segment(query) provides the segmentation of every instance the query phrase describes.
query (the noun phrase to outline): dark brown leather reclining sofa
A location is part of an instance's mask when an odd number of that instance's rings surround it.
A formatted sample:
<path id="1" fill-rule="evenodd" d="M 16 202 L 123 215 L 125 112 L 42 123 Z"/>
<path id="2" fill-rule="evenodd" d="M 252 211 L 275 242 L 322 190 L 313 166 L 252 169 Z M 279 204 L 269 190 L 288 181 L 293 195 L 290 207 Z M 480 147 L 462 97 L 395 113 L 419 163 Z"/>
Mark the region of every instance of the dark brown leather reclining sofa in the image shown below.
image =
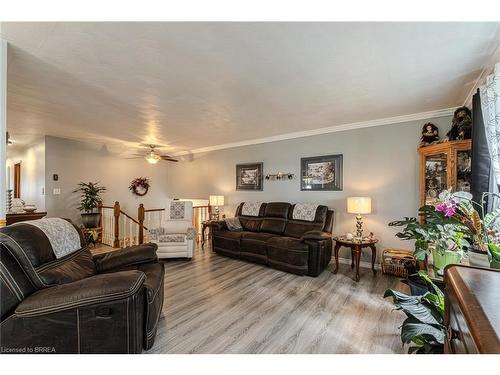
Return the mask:
<path id="1" fill-rule="evenodd" d="M 164 265 L 157 262 L 156 245 L 150 244 L 135 246 L 92 257 L 80 231 L 81 249 L 56 260 L 50 241 L 43 231 L 32 225 L 20 223 L 0 229 L 0 260 L 1 306 L 0 341 L 2 353 L 140 353 L 143 348 L 147 350 L 153 345 L 163 302 Z"/>
<path id="2" fill-rule="evenodd" d="M 293 220 L 293 212 L 295 205 L 283 202 L 262 203 L 257 217 L 241 215 L 244 202 L 238 206 L 235 216 L 239 218 L 244 231 L 229 231 L 224 220 L 213 225 L 212 242 L 214 251 L 220 254 L 267 265 L 280 270 L 301 275 L 317 276 L 326 268 L 330 261 L 332 253 L 332 231 L 334 212 L 326 206 L 318 205 L 313 221 Z"/>

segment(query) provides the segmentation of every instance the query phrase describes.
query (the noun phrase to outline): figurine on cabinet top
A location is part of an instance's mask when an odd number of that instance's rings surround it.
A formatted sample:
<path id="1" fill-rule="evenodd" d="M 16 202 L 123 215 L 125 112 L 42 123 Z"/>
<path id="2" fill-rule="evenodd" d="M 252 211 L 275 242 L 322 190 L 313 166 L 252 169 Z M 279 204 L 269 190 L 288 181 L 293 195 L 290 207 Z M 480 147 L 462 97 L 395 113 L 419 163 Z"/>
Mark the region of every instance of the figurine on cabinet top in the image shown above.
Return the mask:
<path id="1" fill-rule="evenodd" d="M 426 123 L 422 128 L 422 136 L 420 139 L 420 147 L 426 146 L 430 145 L 439 141 L 439 131 L 438 127 L 431 122 Z"/>
<path id="2" fill-rule="evenodd" d="M 420 147 L 426 146 L 431 144 L 436 143 L 439 141 L 439 130 L 435 124 L 429 122 L 425 124 L 424 125 L 422 129 L 422 134 L 421 138 Z"/>
<path id="3" fill-rule="evenodd" d="M 447 134 L 447 137 L 449 141 L 458 140 L 471 139 L 472 135 L 472 114 L 470 108 L 463 106 L 456 109 L 452 121 L 452 126 L 450 130 Z"/>

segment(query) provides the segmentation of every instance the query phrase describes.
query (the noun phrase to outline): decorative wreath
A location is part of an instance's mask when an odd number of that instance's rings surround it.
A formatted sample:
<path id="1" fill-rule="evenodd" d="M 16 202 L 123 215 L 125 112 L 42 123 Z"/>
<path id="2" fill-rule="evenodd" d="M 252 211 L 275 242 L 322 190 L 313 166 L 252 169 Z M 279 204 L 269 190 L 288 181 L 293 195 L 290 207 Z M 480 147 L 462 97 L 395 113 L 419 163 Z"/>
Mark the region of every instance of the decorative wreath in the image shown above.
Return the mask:
<path id="1" fill-rule="evenodd" d="M 144 177 L 140 177 L 135 179 L 134 179 L 129 187 L 129 190 L 131 190 L 133 194 L 137 195 L 138 196 L 142 196 L 146 195 L 150 186 L 150 180 Z"/>

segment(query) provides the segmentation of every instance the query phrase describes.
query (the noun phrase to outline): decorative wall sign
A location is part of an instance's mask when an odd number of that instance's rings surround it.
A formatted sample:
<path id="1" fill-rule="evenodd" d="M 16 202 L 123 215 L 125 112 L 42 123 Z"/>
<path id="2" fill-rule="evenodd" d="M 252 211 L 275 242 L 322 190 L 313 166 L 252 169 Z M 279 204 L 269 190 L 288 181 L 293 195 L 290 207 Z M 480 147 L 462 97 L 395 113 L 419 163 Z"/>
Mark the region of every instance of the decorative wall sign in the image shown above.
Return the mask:
<path id="1" fill-rule="evenodd" d="M 147 193 L 150 186 L 150 180 L 144 177 L 141 177 L 134 179 L 129 187 L 129 191 L 130 189 L 134 195 L 141 196 L 145 196 Z"/>
<path id="2" fill-rule="evenodd" d="M 338 154 L 336 155 L 330 155 L 314 157 L 301 158 L 301 190 L 306 191 L 340 191 L 343 189 L 342 185 L 343 173 L 342 175 L 343 161 L 343 154 Z"/>
<path id="3" fill-rule="evenodd" d="M 295 174 L 293 173 L 289 173 L 279 172 L 275 174 L 267 174 L 265 177 L 266 180 L 276 180 L 280 181 L 291 180 L 295 178 Z"/>
<path id="4" fill-rule="evenodd" d="M 239 164 L 236 165 L 236 190 L 250 190 L 263 191 L 263 162 L 259 163 Z"/>

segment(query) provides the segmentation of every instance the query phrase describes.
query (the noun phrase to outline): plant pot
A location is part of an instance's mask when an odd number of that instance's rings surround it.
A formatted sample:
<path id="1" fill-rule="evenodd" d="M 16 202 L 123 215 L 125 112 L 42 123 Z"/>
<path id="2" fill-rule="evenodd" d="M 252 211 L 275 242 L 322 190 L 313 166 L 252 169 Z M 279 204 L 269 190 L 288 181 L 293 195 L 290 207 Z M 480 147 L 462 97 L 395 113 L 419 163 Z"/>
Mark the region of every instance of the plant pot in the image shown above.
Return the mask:
<path id="1" fill-rule="evenodd" d="M 472 246 L 471 246 L 468 251 L 469 259 L 469 264 L 472 266 L 487 268 L 490 268 L 490 262 L 488 257 L 488 253 L 479 251 L 476 247 Z"/>
<path id="2" fill-rule="evenodd" d="M 99 225 L 100 217 L 100 213 L 82 213 L 81 215 L 83 224 L 85 228 L 95 228 Z"/>
<path id="3" fill-rule="evenodd" d="M 447 265 L 452 264 L 459 264 L 461 260 L 461 255 L 454 251 L 445 250 L 443 253 L 435 249 L 432 250 L 433 263 L 434 267 L 439 270 L 443 270 Z"/>
<path id="4" fill-rule="evenodd" d="M 500 269 L 500 261 L 497 261 L 492 259 L 490 262 L 490 268 L 495 269 Z"/>

